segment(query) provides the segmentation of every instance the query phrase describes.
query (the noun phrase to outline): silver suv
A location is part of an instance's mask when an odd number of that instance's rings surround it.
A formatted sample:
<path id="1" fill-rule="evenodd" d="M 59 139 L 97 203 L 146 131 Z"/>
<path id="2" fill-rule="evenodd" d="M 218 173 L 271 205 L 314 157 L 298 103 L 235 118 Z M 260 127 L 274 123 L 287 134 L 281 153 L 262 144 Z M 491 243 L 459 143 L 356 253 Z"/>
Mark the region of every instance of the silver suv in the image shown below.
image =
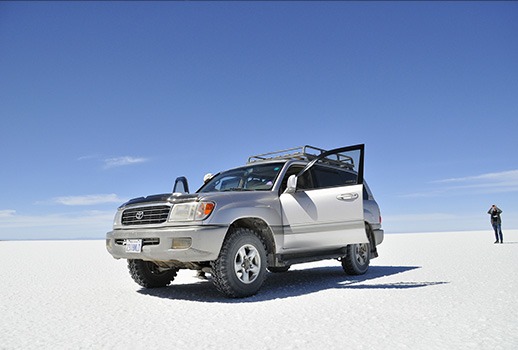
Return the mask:
<path id="1" fill-rule="evenodd" d="M 228 297 L 248 297 L 258 292 L 269 270 L 273 273 L 286 271 L 294 264 L 327 259 L 338 259 L 347 274 L 357 275 L 366 273 L 371 259 L 377 257 L 376 247 L 384 240 L 379 208 L 363 177 L 364 144 L 326 151 L 315 147 L 306 146 L 249 157 L 246 165 L 204 177 L 205 184 L 193 194 L 189 194 L 187 180 L 183 177 L 176 179 L 173 193 L 137 198 L 131 200 L 119 207 L 115 217 L 113 230 L 107 233 L 106 242 L 107 250 L 115 259 L 126 258 L 131 276 L 141 286 L 147 288 L 164 287 L 173 281 L 179 269 L 190 269 L 209 274 L 216 288 Z"/>

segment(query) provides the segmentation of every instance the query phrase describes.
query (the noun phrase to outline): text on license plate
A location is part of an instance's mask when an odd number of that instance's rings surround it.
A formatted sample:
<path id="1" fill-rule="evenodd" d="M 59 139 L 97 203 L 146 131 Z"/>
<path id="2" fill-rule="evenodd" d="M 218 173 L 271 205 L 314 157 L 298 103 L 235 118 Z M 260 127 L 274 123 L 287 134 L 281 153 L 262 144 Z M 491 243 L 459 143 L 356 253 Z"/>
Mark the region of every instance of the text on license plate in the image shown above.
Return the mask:
<path id="1" fill-rule="evenodd" d="M 140 253 L 142 249 L 142 239 L 125 239 L 124 242 L 126 252 L 131 253 Z"/>

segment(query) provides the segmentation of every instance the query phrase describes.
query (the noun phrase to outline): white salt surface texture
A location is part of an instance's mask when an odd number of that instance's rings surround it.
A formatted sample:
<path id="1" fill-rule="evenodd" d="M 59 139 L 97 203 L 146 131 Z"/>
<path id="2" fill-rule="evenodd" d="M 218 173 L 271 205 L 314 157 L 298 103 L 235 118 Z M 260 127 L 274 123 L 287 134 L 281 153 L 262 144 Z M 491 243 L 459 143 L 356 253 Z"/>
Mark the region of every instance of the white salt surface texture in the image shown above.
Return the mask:
<path id="1" fill-rule="evenodd" d="M 386 235 L 384 243 L 379 246 L 380 258 L 372 260 L 369 272 L 363 276 L 346 276 L 337 261 L 331 260 L 316 263 L 296 265 L 287 273 L 269 275 L 258 295 L 245 299 L 226 299 L 216 291 L 211 282 L 197 280 L 193 271 L 181 270 L 171 287 L 150 290 L 141 289 L 129 276 L 125 261 L 113 259 L 105 250 L 104 241 L 14 241 L 0 242 L 0 349 L 298 349 L 518 349 L 518 231 L 504 231 L 505 244 L 493 244 L 493 233 L 489 230 L 485 232 L 402 234 Z"/>

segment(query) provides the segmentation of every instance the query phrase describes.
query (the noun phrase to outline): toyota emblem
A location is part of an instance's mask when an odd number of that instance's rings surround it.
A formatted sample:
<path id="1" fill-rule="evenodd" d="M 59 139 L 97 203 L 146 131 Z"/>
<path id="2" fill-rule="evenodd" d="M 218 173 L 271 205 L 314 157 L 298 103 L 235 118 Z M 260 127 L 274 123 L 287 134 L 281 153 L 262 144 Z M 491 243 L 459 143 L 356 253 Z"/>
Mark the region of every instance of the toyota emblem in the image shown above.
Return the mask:
<path id="1" fill-rule="evenodd" d="M 138 211 L 137 213 L 136 211 L 135 217 L 137 220 L 141 220 L 144 216 L 144 212 L 142 211 Z"/>

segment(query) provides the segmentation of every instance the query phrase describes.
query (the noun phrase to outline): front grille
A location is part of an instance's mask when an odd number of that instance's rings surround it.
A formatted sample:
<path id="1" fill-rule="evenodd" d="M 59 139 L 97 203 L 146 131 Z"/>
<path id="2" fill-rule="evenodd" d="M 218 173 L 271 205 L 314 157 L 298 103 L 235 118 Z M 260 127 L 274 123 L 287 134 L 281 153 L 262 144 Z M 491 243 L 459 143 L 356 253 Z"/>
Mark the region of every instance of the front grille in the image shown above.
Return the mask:
<path id="1" fill-rule="evenodd" d="M 170 207 L 163 205 L 164 206 L 141 207 L 137 208 L 133 208 L 125 210 L 122 215 L 122 225 L 140 225 L 157 224 L 164 223 L 167 219 L 170 211 Z"/>

